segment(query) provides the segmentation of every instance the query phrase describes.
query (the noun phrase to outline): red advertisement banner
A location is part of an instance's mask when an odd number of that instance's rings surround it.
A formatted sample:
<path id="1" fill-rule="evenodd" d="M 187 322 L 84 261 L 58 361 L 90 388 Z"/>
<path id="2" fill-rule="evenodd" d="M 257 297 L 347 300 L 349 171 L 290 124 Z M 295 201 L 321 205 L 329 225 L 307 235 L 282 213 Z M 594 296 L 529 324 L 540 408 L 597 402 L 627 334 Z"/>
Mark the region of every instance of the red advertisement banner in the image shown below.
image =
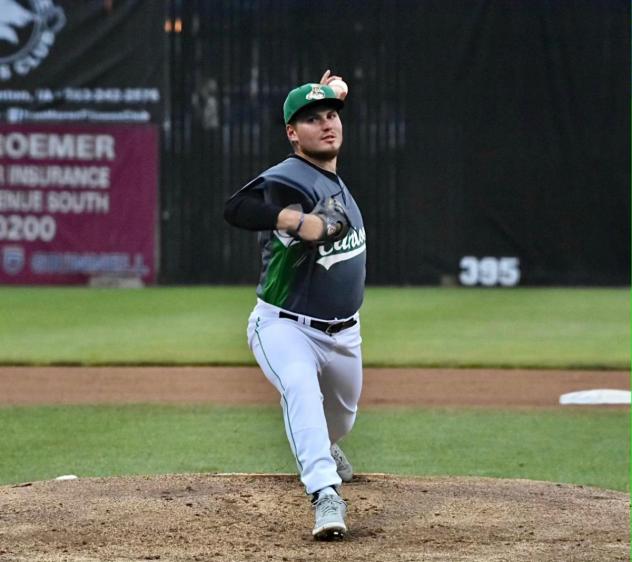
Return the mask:
<path id="1" fill-rule="evenodd" d="M 95 277 L 111 276 L 141 278 L 146 284 L 156 281 L 155 256 L 158 148 L 158 137 L 155 125 L 100 125 L 35 124 L 31 125 L 0 125 L 0 284 L 83 284 Z"/>

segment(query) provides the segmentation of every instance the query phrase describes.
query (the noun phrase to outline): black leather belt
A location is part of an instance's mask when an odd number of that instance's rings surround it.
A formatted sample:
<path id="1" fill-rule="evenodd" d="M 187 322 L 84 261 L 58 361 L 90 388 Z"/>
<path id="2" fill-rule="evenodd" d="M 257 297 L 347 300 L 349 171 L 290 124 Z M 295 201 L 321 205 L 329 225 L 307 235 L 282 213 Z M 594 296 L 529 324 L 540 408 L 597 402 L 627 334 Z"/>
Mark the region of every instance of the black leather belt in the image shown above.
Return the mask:
<path id="1" fill-rule="evenodd" d="M 330 322 L 311 320 L 310 326 L 327 334 L 334 334 L 351 327 L 357 324 L 357 320 L 352 318 L 345 321 L 339 322 Z M 298 322 L 300 317 L 283 311 L 279 311 L 279 317 L 293 320 Z"/>

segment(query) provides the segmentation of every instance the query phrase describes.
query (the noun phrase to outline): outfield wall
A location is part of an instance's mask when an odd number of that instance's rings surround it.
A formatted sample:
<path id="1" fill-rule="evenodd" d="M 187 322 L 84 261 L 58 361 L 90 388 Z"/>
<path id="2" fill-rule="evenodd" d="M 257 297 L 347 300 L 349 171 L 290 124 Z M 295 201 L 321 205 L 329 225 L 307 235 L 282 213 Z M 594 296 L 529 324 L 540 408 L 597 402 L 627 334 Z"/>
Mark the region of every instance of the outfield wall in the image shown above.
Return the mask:
<path id="1" fill-rule="evenodd" d="M 153 185 L 157 207 L 143 211 L 154 218 L 134 240 L 152 240 L 157 268 L 142 257 L 146 283 L 254 283 L 259 267 L 255 236 L 230 228 L 221 218 L 225 199 L 248 180 L 289 153 L 281 112 L 285 94 L 298 83 L 317 80 L 326 67 L 345 77 L 351 88 L 344 114 L 345 142 L 338 169 L 363 209 L 369 246 L 367 279 L 370 284 L 523 285 L 622 285 L 630 283 L 629 2 L 622 0 L 569 2 L 441 1 L 323 0 L 317 3 L 282 0 L 141 0 L 92 2 L 11 0 L 14 12 L 0 38 L 0 119 L 9 129 L 42 123 L 64 130 L 69 121 L 89 127 L 154 126 L 160 135 L 160 180 Z M 87 282 L 95 273 L 88 266 L 109 261 L 79 260 L 86 267 L 70 280 L 59 272 L 45 278 L 33 274 L 31 237 L 59 217 L 56 210 L 17 207 L 0 194 L 0 283 L 27 283 L 13 271 L 21 265 L 42 282 Z M 132 244 L 112 274 L 137 274 L 138 256 L 148 255 Z M 15 186 L 1 169 L 14 164 L 0 153 L 0 190 L 32 194 L 39 186 Z M 79 227 L 56 240 L 76 242 L 78 254 L 102 251 L 85 243 L 91 238 Z M 129 213 L 127 225 L 100 225 L 98 230 L 110 239 L 132 227 L 133 213 Z M 131 194 L 141 188 L 139 182 L 126 181 L 122 187 Z M 84 224 L 95 228 L 96 213 L 83 213 Z M 47 253 L 56 251 L 52 240 L 41 240 Z M 126 162 L 134 169 L 141 154 Z"/>

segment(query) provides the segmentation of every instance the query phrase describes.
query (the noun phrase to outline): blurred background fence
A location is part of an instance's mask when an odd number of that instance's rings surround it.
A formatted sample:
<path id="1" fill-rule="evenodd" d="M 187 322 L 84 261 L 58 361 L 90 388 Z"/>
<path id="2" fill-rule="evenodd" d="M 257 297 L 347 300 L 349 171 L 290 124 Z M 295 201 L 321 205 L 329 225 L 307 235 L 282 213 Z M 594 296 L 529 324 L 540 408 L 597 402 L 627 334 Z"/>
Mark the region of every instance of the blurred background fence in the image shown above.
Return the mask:
<path id="1" fill-rule="evenodd" d="M 221 219 L 225 199 L 260 171 L 288 155 L 281 109 L 287 91 L 301 82 L 316 81 L 327 67 L 346 78 L 351 89 L 343 115 L 345 142 L 338 169 L 363 209 L 369 241 L 367 281 L 374 284 L 514 285 L 625 285 L 629 283 L 630 226 L 630 5 L 626 0 L 533 1 L 291 0 L 112 0 L 39 2 L 11 0 L 4 3 L 32 14 L 0 22 L 0 164 L 6 172 L 0 175 L 0 283 L 48 282 L 83 283 L 98 274 L 138 275 L 149 283 L 252 283 L 260 267 L 254 235 L 231 228 Z M 55 183 L 41 165 L 62 167 L 59 148 L 32 136 L 56 131 L 66 135 L 109 135 L 116 147 L 141 144 L 145 149 L 120 151 L 104 164 L 91 152 L 81 163 L 108 168 L 107 209 L 98 212 L 76 199 L 81 191 L 93 193 L 96 188 Z M 139 127 L 155 131 L 157 178 L 132 174 L 152 159 L 152 135 L 128 141 Z M 12 166 L 35 167 L 40 183 L 13 183 Z M 50 193 L 70 191 L 68 209 L 51 206 Z M 43 193 L 41 205 L 26 201 L 37 190 Z M 146 224 L 148 215 L 153 226 L 136 231 L 129 224 Z M 36 151 L 42 141 L 50 150 L 43 155 Z M 20 152 L 21 143 L 31 143 L 26 155 Z"/>

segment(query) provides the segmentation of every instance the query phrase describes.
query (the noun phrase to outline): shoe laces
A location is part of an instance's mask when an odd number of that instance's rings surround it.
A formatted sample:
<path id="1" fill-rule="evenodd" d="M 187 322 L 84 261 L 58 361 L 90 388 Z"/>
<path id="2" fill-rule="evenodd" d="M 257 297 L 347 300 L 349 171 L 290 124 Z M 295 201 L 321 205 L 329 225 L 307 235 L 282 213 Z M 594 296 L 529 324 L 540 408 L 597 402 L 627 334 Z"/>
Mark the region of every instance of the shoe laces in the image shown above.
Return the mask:
<path id="1" fill-rule="evenodd" d="M 314 504 L 315 509 L 316 508 L 324 515 L 332 514 L 337 512 L 341 506 L 346 506 L 346 503 L 340 497 L 336 496 L 328 495 L 319 497 Z"/>

